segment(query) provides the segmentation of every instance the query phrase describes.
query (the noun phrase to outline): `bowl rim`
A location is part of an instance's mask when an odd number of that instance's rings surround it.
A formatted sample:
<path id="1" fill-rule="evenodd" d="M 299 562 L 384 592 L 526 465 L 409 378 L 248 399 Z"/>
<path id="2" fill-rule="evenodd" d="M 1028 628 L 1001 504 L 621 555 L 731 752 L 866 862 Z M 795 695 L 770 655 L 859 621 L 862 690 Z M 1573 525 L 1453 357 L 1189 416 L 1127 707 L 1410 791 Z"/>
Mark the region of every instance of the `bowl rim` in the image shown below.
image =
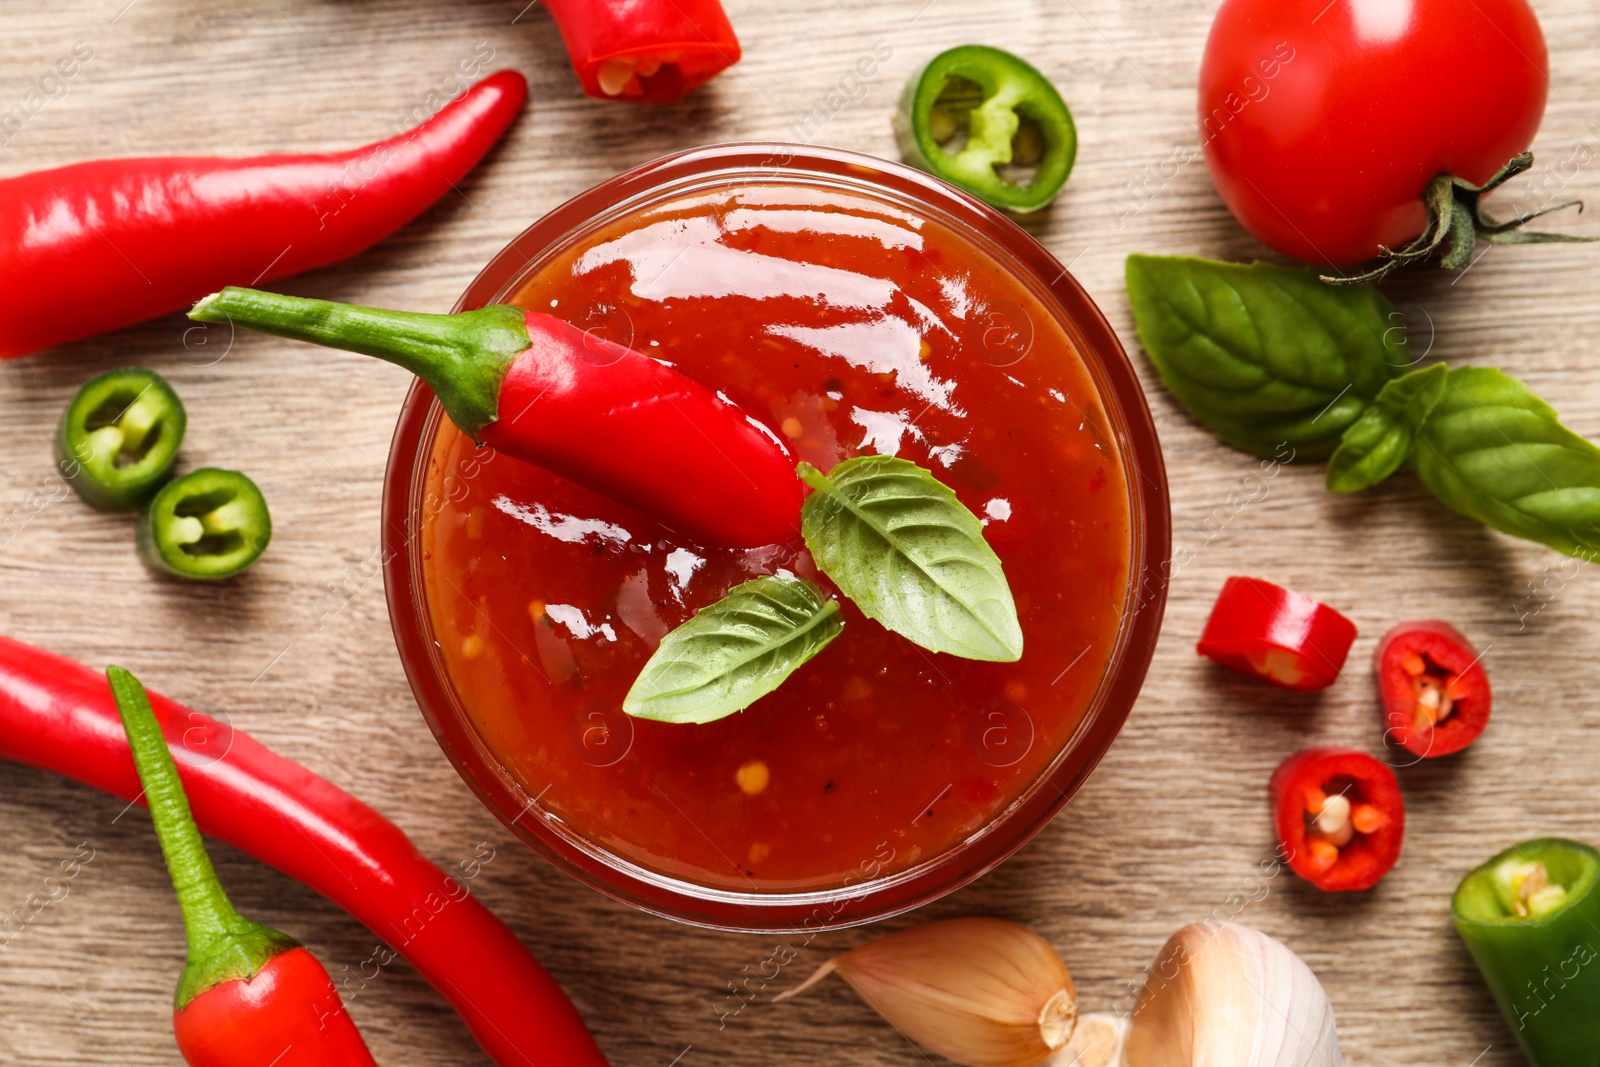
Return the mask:
<path id="1" fill-rule="evenodd" d="M 555 815 L 526 819 L 541 808 L 504 770 L 459 715 L 429 631 L 419 555 L 411 551 L 426 502 L 419 496 L 441 411 L 427 385 L 414 382 L 400 411 L 387 462 L 382 503 L 382 554 L 387 604 L 398 652 L 417 704 L 441 748 L 472 791 L 516 836 L 560 868 L 597 891 L 643 911 L 686 923 L 720 930 L 771 933 L 861 925 L 898 915 L 953 892 L 993 869 L 1036 836 L 1086 781 L 1121 730 L 1141 689 L 1159 637 L 1170 571 L 1171 525 L 1168 485 L 1157 431 L 1139 377 L 1108 320 L 1068 269 L 1015 221 L 929 174 L 877 157 L 840 149 L 775 142 L 735 142 L 688 149 L 656 158 L 595 185 L 547 213 L 506 245 L 477 275 L 454 306 L 456 312 L 490 304 L 526 282 L 535 261 L 567 245 L 582 231 L 647 199 L 739 173 L 795 178 L 808 175 L 869 185 L 875 195 L 907 201 L 1005 257 L 1074 341 L 1097 387 L 1127 481 L 1132 547 L 1123 620 L 1101 679 L 1083 718 L 1044 770 L 1009 804 L 963 841 L 896 874 L 822 889 L 754 893 L 708 887 L 641 867 L 565 830 Z"/>

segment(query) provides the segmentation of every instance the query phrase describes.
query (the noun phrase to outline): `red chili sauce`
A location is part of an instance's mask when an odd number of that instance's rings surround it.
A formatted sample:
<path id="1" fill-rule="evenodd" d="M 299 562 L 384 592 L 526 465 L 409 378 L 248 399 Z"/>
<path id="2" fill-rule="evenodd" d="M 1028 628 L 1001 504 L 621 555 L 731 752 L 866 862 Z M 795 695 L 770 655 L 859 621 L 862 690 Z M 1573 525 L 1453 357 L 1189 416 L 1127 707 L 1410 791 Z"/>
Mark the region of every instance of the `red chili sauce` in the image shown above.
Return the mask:
<path id="1" fill-rule="evenodd" d="M 751 892 L 833 887 L 906 868 L 948 850 L 982 828 L 1055 759 L 1085 714 L 1108 663 L 1128 596 L 1129 493 L 1093 380 L 1063 329 L 1002 262 L 954 231 L 863 194 L 776 180 L 680 194 L 597 229 L 548 262 L 513 301 L 599 330 L 716 388 L 788 440 L 797 456 L 824 470 L 855 454 L 894 454 L 928 467 L 982 518 L 1014 591 L 1027 646 L 1020 662 L 996 665 L 926 652 L 843 603 L 844 633 L 777 690 L 741 713 L 705 726 L 629 720 L 619 704 L 663 635 L 740 582 L 784 567 L 824 584 L 800 541 L 746 551 L 702 549 L 625 507 L 539 469 L 486 451 L 445 422 L 431 451 L 425 497 L 437 503 L 423 529 L 427 605 L 450 679 L 473 725 L 545 818 L 639 866 L 705 886 Z"/>

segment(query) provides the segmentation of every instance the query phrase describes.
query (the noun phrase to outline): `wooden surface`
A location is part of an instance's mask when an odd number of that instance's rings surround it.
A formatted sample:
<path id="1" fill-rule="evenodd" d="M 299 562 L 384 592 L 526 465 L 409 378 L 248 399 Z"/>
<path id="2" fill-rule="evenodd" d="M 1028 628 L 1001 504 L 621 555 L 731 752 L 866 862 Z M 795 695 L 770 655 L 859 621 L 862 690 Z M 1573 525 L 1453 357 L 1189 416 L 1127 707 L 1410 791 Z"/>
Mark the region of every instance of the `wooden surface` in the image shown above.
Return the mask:
<path id="1" fill-rule="evenodd" d="M 1126 730 L 1088 786 L 1039 838 L 1000 870 L 914 918 L 989 912 L 1033 924 L 1065 954 L 1087 1010 L 1115 1010 L 1173 929 L 1211 914 L 1252 923 L 1290 943 L 1326 982 L 1350 1063 L 1498 1067 L 1520 1059 L 1449 924 L 1446 900 L 1462 871 L 1515 840 L 1547 833 L 1597 839 L 1600 658 L 1593 653 L 1600 578 L 1566 558 L 1489 533 L 1436 507 L 1406 476 L 1359 498 L 1332 498 L 1314 468 L 1252 480 L 1253 460 L 1219 446 L 1172 405 L 1138 356 L 1168 453 L 1177 541 L 1186 547 L 1150 680 Z M 777 1007 L 762 997 L 733 1016 L 727 986 L 757 972 L 782 939 L 707 933 L 637 914 L 584 889 L 516 843 L 468 793 L 421 723 L 397 661 L 376 570 L 380 479 L 406 375 L 386 366 L 251 335 L 225 352 L 185 343 L 185 322 L 173 316 L 0 369 L 0 631 L 100 667 L 115 659 L 170 696 L 219 714 L 385 811 L 441 864 L 496 850 L 472 889 L 513 926 L 571 993 L 616 1067 L 917 1064 L 921 1055 L 838 986 Z M 1120 272 L 1132 250 L 1249 258 L 1262 250 L 1232 222 L 1192 154 L 1194 82 L 1214 0 L 909 0 L 845 6 L 820 0 L 729 0 L 748 58 L 680 108 L 652 112 L 581 97 L 547 14 L 523 0 L 62 0 L 0 11 L 0 111 L 82 41 L 95 56 L 0 149 L 0 176 L 98 155 L 330 150 L 385 135 L 484 44 L 532 80 L 532 106 L 504 145 L 452 196 L 363 257 L 286 283 L 292 292 L 420 309 L 446 309 L 482 264 L 529 221 L 600 179 L 669 150 L 722 140 L 799 138 L 893 157 L 888 113 L 903 77 L 935 50 L 976 39 L 1026 53 L 1057 82 L 1076 113 L 1083 145 L 1067 194 L 1030 229 L 1079 275 L 1127 340 L 1133 335 Z M 37 772 L 0 766 L 0 912 L 21 906 L 86 841 L 95 859 L 0 952 L 0 1063 L 176 1064 L 167 1015 L 182 948 L 179 922 L 148 821 L 110 798 Z M 1451 618 L 1484 647 L 1497 696 L 1494 724 L 1469 754 L 1402 772 L 1412 814 L 1403 864 L 1371 895 L 1324 897 L 1288 876 L 1253 878 L 1272 851 L 1264 782 L 1283 755 L 1309 741 L 1379 747 L 1369 660 L 1375 640 L 1397 618 Z M 248 579 L 215 589 L 153 581 L 134 557 L 129 520 L 96 514 L 67 498 L 52 474 L 49 438 L 68 397 L 92 373 L 134 362 L 168 374 L 190 406 L 186 464 L 227 463 L 255 474 L 273 505 L 277 539 Z M 1583 246 L 1492 250 L 1462 278 L 1411 277 L 1393 292 L 1433 357 L 1509 368 L 1556 402 L 1575 429 L 1600 437 L 1600 251 Z M 1299 698 L 1227 677 L 1196 659 L 1191 647 L 1221 580 L 1236 571 L 1268 577 L 1335 603 L 1362 628 L 1345 677 L 1321 698 Z M 1553 88 L 1535 175 L 1558 195 L 1600 201 L 1600 12 L 1590 0 L 1535 0 L 1552 46 Z M 382 1064 L 440 1067 L 486 1062 L 445 1005 L 402 963 L 363 984 L 350 1007 Z M 226 847 L 216 860 L 241 910 L 301 936 L 339 977 L 373 955 L 374 937 L 323 899 Z M 881 42 L 894 53 L 860 98 L 809 131 L 794 125 Z M 777 990 L 871 931 L 819 936 L 766 990 Z M 1541 195 L 1525 180 L 1508 199 Z"/>

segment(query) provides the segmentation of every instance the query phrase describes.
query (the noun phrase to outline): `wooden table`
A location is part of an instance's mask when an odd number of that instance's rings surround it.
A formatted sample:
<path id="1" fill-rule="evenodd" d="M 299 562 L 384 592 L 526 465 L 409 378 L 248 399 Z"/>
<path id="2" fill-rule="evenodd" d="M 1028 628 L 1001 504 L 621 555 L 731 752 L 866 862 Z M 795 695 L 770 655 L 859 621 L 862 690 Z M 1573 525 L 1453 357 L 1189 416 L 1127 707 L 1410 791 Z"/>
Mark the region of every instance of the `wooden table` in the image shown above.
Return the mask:
<path id="1" fill-rule="evenodd" d="M 1255 924 L 1300 951 L 1329 988 L 1351 1063 L 1497 1067 L 1521 1060 L 1448 922 L 1447 899 L 1461 872 L 1513 841 L 1546 832 L 1596 840 L 1600 580 L 1572 560 L 1485 531 L 1434 505 L 1406 475 L 1359 498 L 1326 494 L 1319 469 L 1287 469 L 1260 486 L 1245 481 L 1255 462 L 1219 445 L 1178 410 L 1137 355 L 1168 453 L 1176 537 L 1193 551 L 1173 583 L 1166 627 L 1142 700 L 1095 778 L 1033 843 L 993 875 L 907 920 L 987 912 L 1033 924 L 1065 954 L 1088 1010 L 1115 1010 L 1174 928 L 1212 914 Z M 406 375 L 385 365 L 252 336 L 224 354 L 187 344 L 176 315 L 0 369 L 0 633 L 92 663 L 123 662 L 165 693 L 230 721 L 382 809 L 442 864 L 496 850 L 472 889 L 511 924 L 568 989 L 617 1067 L 917 1063 L 920 1054 L 839 986 L 775 1007 L 763 998 L 721 1021 L 729 985 L 756 971 L 779 939 L 702 932 L 641 915 L 586 890 L 518 844 L 463 786 L 420 721 L 397 660 L 375 571 L 381 475 Z M 7 7 L 0 19 L 0 111 L 82 41 L 94 56 L 0 151 L 3 176 L 98 155 L 329 150 L 385 135 L 480 48 L 530 75 L 533 104 L 505 144 L 451 198 L 355 261 L 287 282 L 291 292 L 442 311 L 511 235 L 563 200 L 617 171 L 668 151 L 718 140 L 799 138 L 894 157 L 889 112 L 904 76 L 936 50 L 977 39 L 1026 54 L 1058 82 L 1078 119 L 1083 148 L 1067 194 L 1029 228 L 1079 275 L 1125 338 L 1134 337 L 1120 276 L 1129 251 L 1181 252 L 1244 260 L 1263 251 L 1228 217 L 1200 163 L 1176 166 L 1194 142 L 1194 82 L 1214 0 L 902 0 L 844 8 L 821 0 L 730 0 L 747 59 L 678 109 L 654 112 L 582 98 L 547 14 L 525 0 L 282 0 L 212 5 L 193 0 L 65 0 Z M 95 854 L 61 898 L 0 949 L 0 1061 L 31 1064 L 174 1064 L 168 1002 L 180 963 L 181 928 L 148 821 L 113 799 L 38 772 L 0 766 L 0 912 L 19 906 L 85 841 Z M 1432 615 L 1454 620 L 1484 647 L 1498 697 L 1493 727 L 1467 755 L 1405 771 L 1412 820 L 1403 864 L 1372 894 L 1327 898 L 1288 876 L 1250 881 L 1272 849 L 1264 782 L 1284 754 L 1306 743 L 1379 744 L 1368 656 L 1392 621 Z M 248 580 L 218 589 L 153 581 L 134 556 L 128 521 L 61 498 L 49 455 L 54 423 L 77 386 L 99 370 L 133 362 L 168 374 L 190 406 L 187 462 L 244 466 L 273 501 L 277 539 Z M 1463 277 L 1409 277 L 1392 290 L 1432 357 L 1507 367 L 1554 401 L 1577 430 L 1600 437 L 1599 250 L 1494 248 Z M 1222 578 L 1243 571 L 1272 578 L 1344 608 L 1362 629 L 1345 678 L 1319 698 L 1303 699 L 1227 677 L 1196 658 L 1191 647 Z M 1538 0 L 1556 71 L 1537 172 L 1567 196 L 1599 200 L 1600 15 L 1590 0 Z M 441 1066 L 486 1062 L 444 1003 L 401 963 L 368 980 L 349 1004 L 381 1063 Z M 331 904 L 228 847 L 214 848 L 221 874 L 244 912 L 297 933 L 341 977 L 372 956 L 374 937 Z M 863 98 L 805 130 L 796 124 L 874 47 L 893 51 Z M 771 986 L 786 986 L 871 931 L 819 936 Z"/>

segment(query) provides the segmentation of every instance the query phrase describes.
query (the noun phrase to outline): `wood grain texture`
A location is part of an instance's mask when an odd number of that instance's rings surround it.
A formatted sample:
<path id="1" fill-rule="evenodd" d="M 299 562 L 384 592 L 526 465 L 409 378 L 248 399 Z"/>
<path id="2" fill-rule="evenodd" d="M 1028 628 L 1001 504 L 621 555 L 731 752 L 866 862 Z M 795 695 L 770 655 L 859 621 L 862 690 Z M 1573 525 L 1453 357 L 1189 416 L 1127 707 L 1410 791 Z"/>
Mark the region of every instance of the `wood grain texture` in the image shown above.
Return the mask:
<path id="1" fill-rule="evenodd" d="M 1600 578 L 1560 556 L 1489 533 L 1438 508 L 1405 476 L 1358 498 L 1327 495 L 1318 469 L 1290 469 L 1257 484 L 1252 460 L 1218 445 L 1174 407 L 1137 355 L 1168 454 L 1177 537 L 1194 555 L 1176 574 L 1164 635 L 1145 691 L 1124 733 L 1088 786 L 1037 840 L 995 873 L 914 918 L 993 913 L 1031 923 L 1064 952 L 1088 1010 L 1115 1010 L 1172 929 L 1213 914 L 1253 923 L 1299 950 L 1329 987 L 1350 1063 L 1506 1067 L 1521 1061 L 1449 924 L 1446 898 L 1462 872 L 1515 839 L 1549 833 L 1596 839 L 1600 658 L 1593 653 Z M 170 696 L 218 714 L 390 814 L 437 862 L 455 863 L 488 841 L 497 853 L 472 888 L 518 932 L 568 989 L 617 1067 L 918 1064 L 921 1055 L 838 986 L 774 1007 L 764 996 L 734 1015 L 727 987 L 758 971 L 780 939 L 706 933 L 640 915 L 587 891 L 518 845 L 466 791 L 417 715 L 390 638 L 375 560 L 381 474 L 406 375 L 385 365 L 254 336 L 207 348 L 176 315 L 0 369 L 0 631 L 100 667 L 115 659 Z M 1120 277 L 1127 252 L 1181 252 L 1245 259 L 1263 251 L 1230 220 L 1191 149 L 1195 75 L 1214 0 L 906 0 L 845 6 L 820 0 L 729 0 L 748 58 L 679 108 L 655 112 L 583 99 L 546 14 L 525 0 L 63 0 L 0 10 L 0 111 L 82 40 L 95 52 L 67 88 L 0 148 L 0 175 L 101 155 L 333 149 L 384 135 L 483 43 L 532 79 L 532 106 L 502 147 L 448 199 L 363 257 L 286 283 L 291 292 L 420 309 L 446 309 L 484 262 L 532 219 L 600 179 L 666 151 L 722 140 L 797 137 L 893 157 L 888 113 L 902 79 L 933 51 L 974 39 L 1023 52 L 1054 78 L 1075 110 L 1083 147 L 1066 196 L 1027 227 L 1077 273 L 1125 339 L 1134 336 Z M 1 766 L 0 912 L 20 906 L 82 841 L 95 851 L 67 894 L 0 947 L 0 1061 L 30 1064 L 176 1064 L 167 1015 L 183 942 L 149 822 L 112 799 L 33 771 Z M 1404 772 L 1412 814 L 1404 862 L 1373 894 L 1332 900 L 1285 876 L 1251 881 L 1272 850 L 1264 782 L 1283 755 L 1308 741 L 1378 746 L 1367 656 L 1395 619 L 1451 618 L 1485 648 L 1498 703 L 1491 731 L 1464 756 Z M 275 544 L 248 579 L 218 590 L 151 580 L 134 557 L 129 522 L 63 499 L 51 472 L 50 430 L 78 384 L 102 368 L 144 363 L 171 377 L 191 410 L 185 464 L 227 463 L 256 474 L 275 511 Z M 1434 358 L 1507 367 L 1552 399 L 1574 429 L 1600 437 L 1599 252 L 1589 246 L 1492 249 L 1463 277 L 1407 277 L 1392 290 Z M 1345 679 L 1319 698 L 1294 698 L 1231 678 L 1196 660 L 1191 647 L 1224 576 L 1254 572 L 1334 602 L 1362 628 Z M 1535 175 L 1508 196 L 1527 200 L 1544 180 L 1561 196 L 1600 200 L 1600 11 L 1591 0 L 1538 0 L 1556 72 Z M 360 983 L 349 1005 L 382 1064 L 451 1067 L 485 1061 L 440 999 L 399 963 Z M 374 937 L 330 904 L 228 848 L 214 850 L 240 909 L 302 937 L 339 977 L 363 971 Z M 880 42 L 894 53 L 862 99 L 806 133 L 793 125 Z M 786 985 L 870 932 L 820 935 L 766 990 Z"/>

